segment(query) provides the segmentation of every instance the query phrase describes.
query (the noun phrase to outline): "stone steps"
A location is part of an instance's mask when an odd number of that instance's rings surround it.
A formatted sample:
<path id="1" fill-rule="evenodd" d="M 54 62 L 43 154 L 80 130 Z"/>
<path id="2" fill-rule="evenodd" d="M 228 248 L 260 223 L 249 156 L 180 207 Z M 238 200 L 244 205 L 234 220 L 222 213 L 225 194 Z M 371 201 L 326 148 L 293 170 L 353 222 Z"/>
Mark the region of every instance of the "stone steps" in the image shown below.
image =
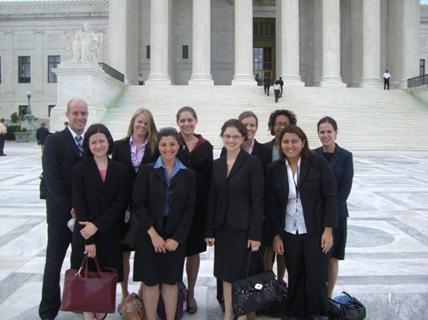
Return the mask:
<path id="1" fill-rule="evenodd" d="M 330 115 L 338 121 L 339 129 L 338 143 L 351 150 L 428 150 L 428 108 L 403 90 L 386 91 L 379 89 L 305 87 L 301 88 L 285 88 L 283 97 L 278 103 L 274 102 L 273 89 L 269 97 L 264 95 L 262 87 L 246 87 L 224 86 L 202 87 L 180 86 L 161 87 L 143 86 L 129 86 L 116 106 L 109 108 L 104 120 L 116 140 L 124 136 L 131 116 L 138 107 L 145 107 L 152 111 L 157 127 L 175 126 L 175 115 L 177 110 L 184 105 L 192 106 L 197 111 L 199 119 L 198 131 L 214 144 L 215 148 L 221 148 L 220 127 L 226 119 L 237 117 L 241 111 L 250 110 L 256 113 L 259 118 L 259 129 L 256 138 L 261 142 L 269 141 L 271 137 L 267 127 L 268 117 L 274 109 L 290 109 L 296 113 L 299 125 L 305 130 L 311 147 L 317 147 L 319 143 L 316 133 L 316 123 L 323 115 Z"/>

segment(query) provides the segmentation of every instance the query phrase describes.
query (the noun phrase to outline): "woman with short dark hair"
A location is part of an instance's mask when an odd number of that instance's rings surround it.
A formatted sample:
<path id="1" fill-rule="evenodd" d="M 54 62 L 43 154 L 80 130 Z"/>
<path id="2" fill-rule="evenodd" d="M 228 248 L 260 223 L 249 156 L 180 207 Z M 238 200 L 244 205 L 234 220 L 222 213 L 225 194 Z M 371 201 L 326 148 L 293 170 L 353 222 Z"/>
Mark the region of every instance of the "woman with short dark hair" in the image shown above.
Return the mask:
<path id="1" fill-rule="evenodd" d="M 73 167 L 73 184 L 72 197 L 74 210 L 76 214 L 76 223 L 73 230 L 71 265 L 72 269 L 79 269 L 85 254 L 92 258 L 96 257 L 102 267 L 110 267 L 116 269 L 119 275 L 118 281 L 122 281 L 123 277 L 122 252 L 120 243 L 122 235 L 120 225 L 127 205 L 129 176 L 126 166 L 114 160 L 109 159 L 108 155 L 112 152 L 114 142 L 108 128 L 101 124 L 92 124 L 85 133 L 83 144 L 84 159 Z M 104 319 L 107 314 L 84 313 L 85 319 Z M 95 269 L 90 259 L 90 269 Z"/>

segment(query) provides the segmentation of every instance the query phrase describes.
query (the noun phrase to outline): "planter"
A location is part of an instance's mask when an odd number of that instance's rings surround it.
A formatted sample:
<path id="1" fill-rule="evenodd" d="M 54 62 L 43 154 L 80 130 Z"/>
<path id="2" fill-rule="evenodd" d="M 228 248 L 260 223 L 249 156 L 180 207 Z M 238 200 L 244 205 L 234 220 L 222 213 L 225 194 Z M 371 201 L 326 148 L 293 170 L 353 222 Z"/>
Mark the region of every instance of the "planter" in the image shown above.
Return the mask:
<path id="1" fill-rule="evenodd" d="M 18 142 L 29 142 L 30 140 L 30 133 L 28 132 L 15 132 L 15 141 Z"/>

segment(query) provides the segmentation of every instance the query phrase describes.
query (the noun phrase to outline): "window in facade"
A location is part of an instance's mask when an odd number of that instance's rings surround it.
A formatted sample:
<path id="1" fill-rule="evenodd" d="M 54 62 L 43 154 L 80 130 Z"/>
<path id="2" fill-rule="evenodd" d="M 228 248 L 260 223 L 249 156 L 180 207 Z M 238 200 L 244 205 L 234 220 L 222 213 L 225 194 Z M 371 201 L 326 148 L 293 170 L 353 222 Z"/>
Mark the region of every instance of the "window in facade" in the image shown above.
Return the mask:
<path id="1" fill-rule="evenodd" d="M 56 68 L 59 63 L 60 65 L 60 55 L 50 55 L 52 56 L 48 56 L 48 83 L 57 83 L 57 75 L 51 70 L 55 68 Z"/>
<path id="2" fill-rule="evenodd" d="M 271 76 L 272 68 L 272 48 L 270 47 L 266 47 L 264 48 L 253 48 L 254 74 L 264 78 L 268 75 Z"/>
<path id="3" fill-rule="evenodd" d="M 26 115 L 28 111 L 28 105 L 19 105 L 18 108 L 18 114 L 20 117 Z"/>
<path id="4" fill-rule="evenodd" d="M 51 110 L 57 105 L 48 105 L 48 116 L 49 118 L 51 114 Z"/>
<path id="5" fill-rule="evenodd" d="M 31 57 L 29 56 L 19 56 L 18 59 L 18 83 L 31 83 Z"/>
<path id="6" fill-rule="evenodd" d="M 420 59 L 420 68 L 419 66 L 420 75 L 424 75 L 425 73 L 425 59 Z"/>
<path id="7" fill-rule="evenodd" d="M 147 45 L 146 48 L 146 59 L 150 59 L 150 45 Z"/>
<path id="8" fill-rule="evenodd" d="M 182 48 L 182 59 L 189 59 L 189 46 L 187 45 L 183 45 Z"/>

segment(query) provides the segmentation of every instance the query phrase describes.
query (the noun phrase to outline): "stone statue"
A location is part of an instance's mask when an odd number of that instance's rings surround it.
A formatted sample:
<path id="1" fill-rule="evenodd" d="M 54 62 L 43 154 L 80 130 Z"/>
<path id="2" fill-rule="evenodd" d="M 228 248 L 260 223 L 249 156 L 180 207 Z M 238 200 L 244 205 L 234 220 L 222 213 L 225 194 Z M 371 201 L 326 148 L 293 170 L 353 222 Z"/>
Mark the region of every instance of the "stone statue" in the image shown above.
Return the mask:
<path id="1" fill-rule="evenodd" d="M 102 33 L 100 32 L 97 33 L 93 31 L 89 30 L 89 26 L 87 22 L 84 22 L 82 30 L 74 31 L 69 31 L 66 35 L 67 40 L 68 44 L 68 52 L 72 62 L 80 62 L 84 63 L 93 62 L 98 62 L 101 54 L 102 44 Z"/>

